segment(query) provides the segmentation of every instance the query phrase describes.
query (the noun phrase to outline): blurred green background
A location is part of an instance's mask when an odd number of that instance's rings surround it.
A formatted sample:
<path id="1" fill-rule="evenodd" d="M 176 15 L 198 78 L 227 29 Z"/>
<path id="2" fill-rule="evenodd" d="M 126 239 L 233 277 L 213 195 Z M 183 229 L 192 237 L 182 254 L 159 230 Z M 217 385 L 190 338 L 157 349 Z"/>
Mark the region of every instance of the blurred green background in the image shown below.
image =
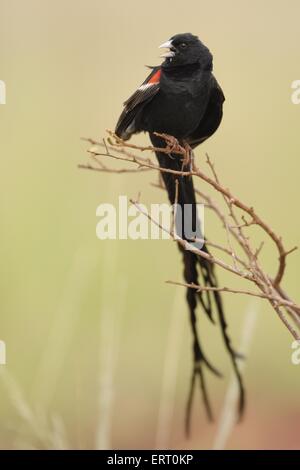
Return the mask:
<path id="1" fill-rule="evenodd" d="M 126 98 L 146 76 L 145 64 L 155 65 L 160 62 L 157 46 L 176 33 L 189 31 L 198 35 L 214 54 L 214 70 L 226 96 L 223 122 L 217 134 L 196 151 L 199 165 L 206 151 L 210 154 L 225 185 L 258 210 L 284 239 L 288 248 L 299 243 L 299 136 L 300 106 L 291 104 L 291 82 L 300 78 L 299 20 L 300 5 L 298 0 L 234 0 L 142 2 L 138 1 L 62 0 L 0 0 L 0 79 L 6 82 L 8 104 L 0 106 L 1 192 L 0 212 L 1 220 L 1 302 L 0 339 L 7 343 L 7 366 L 0 366 L 0 448 L 153 448 L 161 443 L 168 448 L 212 448 L 215 439 L 218 421 L 208 424 L 197 392 L 193 418 L 193 434 L 189 441 L 184 438 L 183 420 L 191 365 L 191 341 L 183 290 L 163 283 L 166 279 L 181 280 L 181 259 L 174 244 L 167 241 L 98 241 L 95 234 L 97 206 L 102 202 L 117 203 L 120 193 L 135 198 L 140 190 L 143 203 L 166 201 L 166 195 L 150 185 L 158 176 L 151 173 L 136 175 L 111 175 L 78 170 L 77 164 L 86 162 L 86 146 L 79 137 L 103 138 L 106 128 L 113 128 Z M 248 309 L 257 310 L 257 320 L 244 374 L 248 392 L 248 403 L 245 419 L 234 430 L 227 444 L 227 448 L 299 448 L 299 367 L 291 364 L 291 337 L 268 304 L 226 294 L 225 299 L 233 341 L 238 346 L 244 317 Z M 202 318 L 201 329 L 206 351 L 216 365 L 224 371 L 227 379 L 207 378 L 216 415 L 220 416 L 230 372 L 220 335 Z M 171 366 L 177 368 L 175 385 L 164 394 L 167 405 L 175 405 L 163 441 L 159 437 L 159 413 L 163 413 L 162 389 L 170 350 L 175 354 Z M 297 251 L 289 259 L 283 286 L 299 302 L 299 271 L 300 255 Z M 222 236 L 221 228 L 207 211 L 206 232 L 211 238 Z M 264 260 L 271 273 L 276 264 L 276 252 L 266 246 Z M 220 272 L 221 283 L 237 286 L 235 279 Z M 146 136 L 137 140 L 147 142 Z"/>

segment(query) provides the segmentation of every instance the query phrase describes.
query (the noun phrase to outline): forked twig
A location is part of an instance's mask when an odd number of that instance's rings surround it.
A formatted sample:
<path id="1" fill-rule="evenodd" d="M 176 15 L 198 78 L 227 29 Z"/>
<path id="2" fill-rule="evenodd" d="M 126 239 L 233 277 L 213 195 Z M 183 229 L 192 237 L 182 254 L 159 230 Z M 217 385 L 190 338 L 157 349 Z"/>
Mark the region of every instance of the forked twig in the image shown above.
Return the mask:
<path id="1" fill-rule="evenodd" d="M 260 292 L 254 295 L 268 300 L 294 338 L 299 339 L 299 332 L 286 317 L 286 313 L 293 315 L 295 319 L 300 319 L 300 306 L 284 296 L 280 285 L 285 271 L 287 256 L 298 248 L 285 249 L 281 238 L 256 212 L 253 207 L 246 204 L 237 197 L 227 188 L 223 186 L 218 177 L 213 164 L 207 154 L 207 163 L 212 173 L 212 178 L 194 165 L 192 171 L 179 171 L 166 168 L 161 168 L 149 158 L 142 157 L 132 152 L 134 150 L 154 152 L 158 151 L 162 153 L 185 156 L 186 150 L 173 137 L 162 134 L 158 134 L 166 143 L 166 147 L 158 148 L 151 146 L 142 146 L 123 141 L 112 132 L 108 131 L 109 135 L 108 144 L 104 138 L 102 142 L 91 139 L 84 139 L 93 146 L 88 152 L 96 165 L 86 164 L 79 167 L 95 171 L 115 173 L 124 173 L 128 172 L 137 173 L 151 170 L 170 173 L 180 176 L 193 176 L 205 182 L 217 192 L 222 195 L 233 223 L 229 223 L 226 215 L 217 203 L 213 201 L 211 197 L 202 191 L 195 191 L 200 195 L 222 223 L 226 232 L 226 242 L 223 246 L 212 241 L 206 241 L 207 244 L 232 257 L 232 264 L 225 261 L 223 259 L 194 248 L 187 241 L 174 236 L 174 230 L 170 230 L 170 236 L 185 248 L 192 250 L 209 261 L 238 276 L 256 285 Z M 259 255 L 262 247 L 261 243 L 258 249 L 253 247 L 245 230 L 251 225 L 256 225 L 275 243 L 278 253 L 278 268 L 275 277 L 268 275 L 260 265 Z M 125 162 L 135 166 L 135 168 L 110 168 L 103 161 L 104 156 L 107 159 L 112 159 Z M 237 255 L 233 246 L 233 242 L 239 245 L 244 254 L 244 259 Z M 151 219 L 150 214 L 144 214 L 154 223 L 158 222 Z M 234 208 L 239 209 L 240 213 L 236 215 Z M 164 231 L 168 230 L 157 223 Z M 143 212 L 137 203 L 137 209 Z M 246 214 L 251 218 L 247 222 Z M 235 293 L 245 293 L 243 290 Z M 158 186 L 163 187 L 161 181 Z"/>

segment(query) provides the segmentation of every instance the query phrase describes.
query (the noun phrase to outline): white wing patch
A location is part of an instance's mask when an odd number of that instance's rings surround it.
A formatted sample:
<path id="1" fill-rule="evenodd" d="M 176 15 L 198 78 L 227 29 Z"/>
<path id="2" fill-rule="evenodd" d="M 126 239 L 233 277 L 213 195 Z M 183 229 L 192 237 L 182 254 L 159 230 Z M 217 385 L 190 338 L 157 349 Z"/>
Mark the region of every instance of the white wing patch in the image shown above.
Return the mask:
<path id="1" fill-rule="evenodd" d="M 147 84 L 142 84 L 139 88 L 140 91 L 143 91 L 156 85 L 154 84 L 156 83 L 145 83 Z"/>

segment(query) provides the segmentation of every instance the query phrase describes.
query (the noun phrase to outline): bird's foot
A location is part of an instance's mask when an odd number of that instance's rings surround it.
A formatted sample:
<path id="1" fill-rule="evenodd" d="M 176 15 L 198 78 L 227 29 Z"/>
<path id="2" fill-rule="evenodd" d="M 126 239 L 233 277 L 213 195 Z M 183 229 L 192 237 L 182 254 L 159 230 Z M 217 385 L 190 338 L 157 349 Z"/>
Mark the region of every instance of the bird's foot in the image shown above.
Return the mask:
<path id="1" fill-rule="evenodd" d="M 178 141 L 175 137 L 168 134 L 163 133 L 159 133 L 155 132 L 154 134 L 159 137 L 163 139 L 165 141 L 166 145 L 165 149 L 164 149 L 166 153 L 171 154 L 172 152 L 176 152 L 182 150 Z"/>
<path id="2" fill-rule="evenodd" d="M 182 170 L 187 169 L 188 171 L 192 171 L 193 170 L 193 166 L 194 158 L 193 150 L 187 142 L 183 142 L 183 147 L 185 152 L 182 163 Z"/>

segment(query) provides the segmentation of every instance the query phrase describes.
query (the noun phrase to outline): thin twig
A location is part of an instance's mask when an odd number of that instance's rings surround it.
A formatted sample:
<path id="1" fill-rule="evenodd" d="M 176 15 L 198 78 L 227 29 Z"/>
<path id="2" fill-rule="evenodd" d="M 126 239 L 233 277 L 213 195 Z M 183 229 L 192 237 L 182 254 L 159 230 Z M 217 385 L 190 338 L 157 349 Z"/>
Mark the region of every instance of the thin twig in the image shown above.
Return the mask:
<path id="1" fill-rule="evenodd" d="M 279 297 L 251 291 L 244 290 L 240 290 L 227 287 L 218 287 L 202 286 L 180 282 L 169 280 L 165 283 L 179 286 L 191 288 L 197 290 L 198 292 L 207 291 L 226 292 L 236 294 L 241 294 L 261 298 L 271 300 L 277 303 L 278 306 L 287 306 L 291 308 L 295 307 L 294 303 L 290 301 L 282 299 Z"/>
<path id="2" fill-rule="evenodd" d="M 207 154 L 207 163 L 212 173 L 212 178 L 193 164 L 192 169 L 188 171 L 180 171 L 167 168 L 162 168 L 149 158 L 142 157 L 130 151 L 133 150 L 155 152 L 176 155 L 186 158 L 186 148 L 182 147 L 174 137 L 163 134 L 158 134 L 165 142 L 165 147 L 142 146 L 123 141 L 112 132 L 108 131 L 109 137 L 108 141 L 98 142 L 92 139 L 85 139 L 94 147 L 88 151 L 97 166 L 88 165 L 80 165 L 80 168 L 103 172 L 120 173 L 137 173 L 149 170 L 158 171 L 160 176 L 163 172 L 182 177 L 193 176 L 200 179 L 222 196 L 229 213 L 232 223 L 228 223 L 227 217 L 219 205 L 208 195 L 202 191 L 196 190 L 197 194 L 205 201 L 207 207 L 213 211 L 224 227 L 226 232 L 226 244 L 222 245 L 210 240 L 205 240 L 206 244 L 231 257 L 232 265 L 221 258 L 196 248 L 194 244 L 179 237 L 175 232 L 175 222 L 171 229 L 167 229 L 145 212 L 139 202 L 131 200 L 131 203 L 153 223 L 159 227 L 185 249 L 192 251 L 199 256 L 231 273 L 240 277 L 254 284 L 259 289 L 257 293 L 246 289 L 238 290 L 225 287 L 205 289 L 249 295 L 262 298 L 268 301 L 295 339 L 300 339 L 300 306 L 285 295 L 280 286 L 285 270 L 287 256 L 297 248 L 285 249 L 281 238 L 256 212 L 253 207 L 246 204 L 237 197 L 220 182 L 215 167 Z M 252 246 L 251 240 L 246 232 L 251 225 L 257 225 L 269 238 L 276 245 L 278 253 L 278 268 L 274 278 L 267 274 L 261 264 L 259 257 L 263 246 L 263 241 L 258 248 Z M 135 168 L 110 168 L 103 162 L 103 158 L 125 162 L 135 166 Z M 238 257 L 232 242 L 241 248 L 243 255 Z M 159 182 L 153 186 L 164 188 L 161 178 Z M 288 316 L 293 320 L 296 325 L 291 324 Z M 199 289 L 198 285 L 193 287 Z"/>

